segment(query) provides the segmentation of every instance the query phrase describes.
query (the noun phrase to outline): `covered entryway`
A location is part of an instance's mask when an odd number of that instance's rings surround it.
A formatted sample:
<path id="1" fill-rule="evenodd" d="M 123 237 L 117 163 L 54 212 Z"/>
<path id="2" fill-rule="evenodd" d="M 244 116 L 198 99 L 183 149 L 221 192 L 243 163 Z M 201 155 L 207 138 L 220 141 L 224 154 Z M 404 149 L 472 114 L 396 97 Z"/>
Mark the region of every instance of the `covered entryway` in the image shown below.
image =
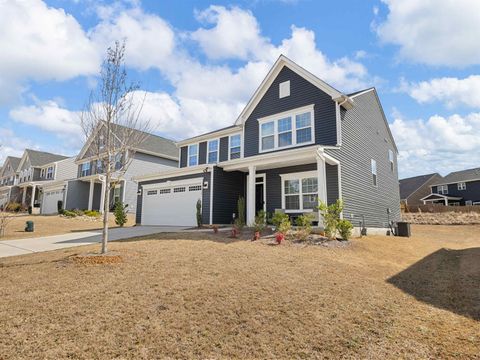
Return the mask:
<path id="1" fill-rule="evenodd" d="M 58 189 L 44 190 L 41 205 L 41 214 L 45 215 L 50 214 L 54 214 L 58 212 L 58 202 L 62 200 L 62 207 L 64 207 L 64 199 L 65 189 Z"/>
<path id="2" fill-rule="evenodd" d="M 203 178 L 196 178 L 187 180 L 165 182 L 158 184 L 151 184 L 142 186 L 142 214 L 141 225 L 147 225 L 189 226 L 196 226 L 196 205 L 197 201 L 202 199 L 203 185 Z"/>

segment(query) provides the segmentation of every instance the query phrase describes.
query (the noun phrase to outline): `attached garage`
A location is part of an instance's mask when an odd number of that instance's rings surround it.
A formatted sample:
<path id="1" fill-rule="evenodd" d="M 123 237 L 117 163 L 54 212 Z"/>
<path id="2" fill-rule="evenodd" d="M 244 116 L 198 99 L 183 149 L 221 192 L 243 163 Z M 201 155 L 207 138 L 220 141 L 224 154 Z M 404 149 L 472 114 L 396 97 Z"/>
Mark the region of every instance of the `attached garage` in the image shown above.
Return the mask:
<path id="1" fill-rule="evenodd" d="M 196 207 L 197 201 L 202 199 L 203 187 L 203 177 L 191 179 L 176 181 L 169 181 L 161 183 L 144 185 L 142 188 L 142 200 L 141 225 L 147 225 L 186 226 L 196 226 Z"/>
<path id="2" fill-rule="evenodd" d="M 64 201 L 64 189 L 53 189 L 49 190 L 44 190 L 42 199 L 41 208 L 41 214 L 47 215 L 48 214 L 54 214 L 58 212 L 58 201 Z"/>

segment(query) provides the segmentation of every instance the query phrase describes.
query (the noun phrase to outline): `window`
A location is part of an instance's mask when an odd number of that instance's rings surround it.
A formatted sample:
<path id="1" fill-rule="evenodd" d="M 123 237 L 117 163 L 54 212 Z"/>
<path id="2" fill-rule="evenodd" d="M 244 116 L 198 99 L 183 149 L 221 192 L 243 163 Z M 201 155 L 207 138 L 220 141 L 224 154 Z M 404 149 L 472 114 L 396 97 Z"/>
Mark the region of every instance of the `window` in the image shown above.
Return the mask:
<path id="1" fill-rule="evenodd" d="M 120 170 L 122 168 L 123 164 L 123 158 L 122 153 L 117 153 L 115 156 L 114 161 L 115 159 L 115 170 Z"/>
<path id="2" fill-rule="evenodd" d="M 116 203 L 121 201 L 120 197 L 121 193 L 121 188 L 120 186 L 116 186 L 114 189 L 113 199 L 113 203 L 116 204 Z"/>
<path id="3" fill-rule="evenodd" d="M 457 189 L 460 190 L 466 190 L 466 184 L 465 182 L 461 182 L 457 184 Z"/>
<path id="4" fill-rule="evenodd" d="M 40 177 L 43 178 L 45 177 L 45 168 L 42 168 L 41 170 Z"/>
<path id="5" fill-rule="evenodd" d="M 159 192 L 159 194 L 169 194 L 171 193 L 171 189 L 160 189 Z"/>
<path id="6" fill-rule="evenodd" d="M 376 161 L 377 160 L 371 159 L 371 167 L 372 177 L 373 185 L 376 186 L 377 186 L 377 166 Z"/>
<path id="7" fill-rule="evenodd" d="M 147 195 L 157 195 L 157 190 L 149 190 L 148 192 L 147 190 Z"/>
<path id="8" fill-rule="evenodd" d="M 393 173 L 394 169 L 394 155 L 393 151 L 389 149 L 388 152 L 388 157 L 390 165 L 390 169 Z"/>
<path id="9" fill-rule="evenodd" d="M 283 98 L 289 96 L 290 94 L 290 81 L 286 81 L 279 84 L 279 98 Z"/>
<path id="10" fill-rule="evenodd" d="M 209 164 L 218 162 L 218 153 L 219 141 L 217 138 L 216 140 L 212 140 L 208 142 L 208 159 L 207 159 Z"/>
<path id="11" fill-rule="evenodd" d="M 81 165 L 81 177 L 90 175 L 90 162 L 86 162 L 82 164 Z"/>
<path id="12" fill-rule="evenodd" d="M 47 170 L 47 174 L 46 178 L 49 179 L 53 179 L 53 175 L 54 167 L 52 166 L 50 168 L 49 166 Z"/>
<path id="13" fill-rule="evenodd" d="M 442 195 L 448 194 L 448 185 L 439 185 L 437 188 L 437 193 L 440 194 L 444 194 Z"/>
<path id="14" fill-rule="evenodd" d="M 99 158 L 96 162 L 96 173 L 98 174 L 102 174 L 104 172 L 103 169 L 104 168 L 103 165 L 103 161 L 100 159 Z"/>
<path id="15" fill-rule="evenodd" d="M 260 141 L 259 148 L 260 152 L 272 150 L 280 148 L 285 148 L 312 143 L 313 141 L 313 105 L 307 107 L 261 119 L 259 119 L 260 135 Z"/>
<path id="16" fill-rule="evenodd" d="M 303 176 L 299 174 L 291 174 L 283 176 L 283 207 L 288 212 L 297 212 L 313 210 L 318 204 L 318 178 L 313 174 L 308 173 Z"/>
<path id="17" fill-rule="evenodd" d="M 188 145 L 188 166 L 194 166 L 198 165 L 198 144 Z"/>
<path id="18" fill-rule="evenodd" d="M 229 158 L 230 160 L 235 159 L 237 159 L 241 157 L 241 137 L 240 133 L 235 135 L 231 135 L 229 138 Z"/>
<path id="19" fill-rule="evenodd" d="M 186 188 L 184 187 L 176 187 L 178 188 L 174 188 L 173 191 L 174 193 L 185 192 L 186 190 Z"/>
<path id="20" fill-rule="evenodd" d="M 189 186 L 189 191 L 198 191 L 202 190 L 202 185 L 191 185 L 193 186 Z"/>

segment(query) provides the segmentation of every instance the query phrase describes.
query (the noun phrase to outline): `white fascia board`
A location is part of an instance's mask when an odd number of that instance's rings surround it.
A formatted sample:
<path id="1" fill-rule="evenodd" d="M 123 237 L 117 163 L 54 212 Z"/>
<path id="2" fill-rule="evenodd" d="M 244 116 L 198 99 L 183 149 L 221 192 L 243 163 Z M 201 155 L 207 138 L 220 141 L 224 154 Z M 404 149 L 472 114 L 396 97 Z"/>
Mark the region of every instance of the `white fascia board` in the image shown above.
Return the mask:
<path id="1" fill-rule="evenodd" d="M 142 188 L 145 190 L 173 187 L 177 186 L 198 185 L 203 185 L 203 182 L 204 178 L 202 177 L 197 177 L 199 178 L 194 178 L 182 180 L 168 181 L 170 180 L 164 181 L 166 182 L 157 183 L 142 185 Z"/>
<path id="2" fill-rule="evenodd" d="M 229 135 L 230 134 L 238 132 L 242 130 L 242 126 L 236 126 L 234 127 L 217 131 L 197 136 L 187 139 L 176 142 L 177 147 L 180 147 L 188 145 L 194 143 L 202 142 L 218 138 Z"/>
<path id="3" fill-rule="evenodd" d="M 213 164 L 201 164 L 203 165 L 198 165 L 194 167 L 175 168 L 172 170 L 156 173 L 138 176 L 131 179 L 137 182 L 137 183 L 146 181 L 163 179 L 168 178 L 188 175 L 202 173 L 206 170 L 211 172 L 213 169 Z"/>

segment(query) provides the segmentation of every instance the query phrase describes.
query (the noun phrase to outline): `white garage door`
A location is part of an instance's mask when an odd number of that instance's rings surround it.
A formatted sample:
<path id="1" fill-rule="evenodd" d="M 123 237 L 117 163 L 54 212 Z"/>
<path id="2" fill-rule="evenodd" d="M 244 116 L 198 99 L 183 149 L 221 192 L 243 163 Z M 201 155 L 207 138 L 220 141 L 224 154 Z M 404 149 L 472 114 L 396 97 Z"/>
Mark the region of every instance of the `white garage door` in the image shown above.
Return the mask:
<path id="1" fill-rule="evenodd" d="M 171 182 L 155 185 L 148 185 L 143 187 L 142 216 L 142 225 L 160 225 L 183 226 L 196 226 L 196 204 L 199 199 L 202 199 L 202 187 L 203 179 L 199 178 L 193 180 L 185 181 Z"/>
<path id="2" fill-rule="evenodd" d="M 58 201 L 63 201 L 64 197 L 64 190 L 53 190 L 51 191 L 45 191 L 43 194 L 42 202 L 41 207 L 41 213 L 44 214 L 53 214 L 58 212 L 58 210 L 57 205 Z"/>

